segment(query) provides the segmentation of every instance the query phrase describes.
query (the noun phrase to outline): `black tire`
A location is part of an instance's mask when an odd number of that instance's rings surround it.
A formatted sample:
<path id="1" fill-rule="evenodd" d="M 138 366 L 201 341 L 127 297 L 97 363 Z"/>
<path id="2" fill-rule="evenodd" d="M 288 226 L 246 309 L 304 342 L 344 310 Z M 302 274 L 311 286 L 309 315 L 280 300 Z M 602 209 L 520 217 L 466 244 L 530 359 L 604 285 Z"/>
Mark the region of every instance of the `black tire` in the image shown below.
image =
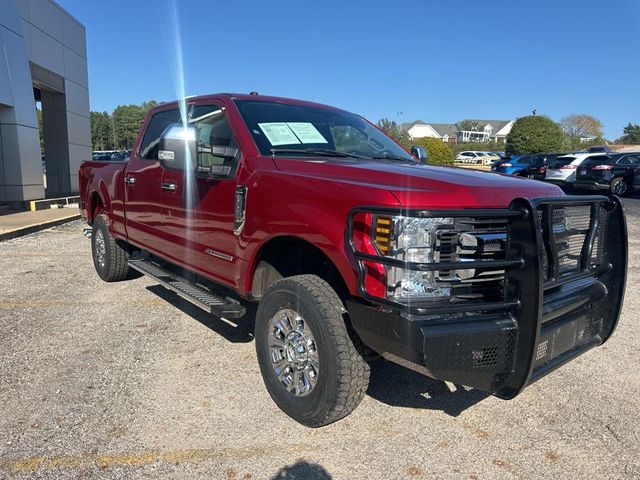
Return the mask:
<path id="1" fill-rule="evenodd" d="M 269 394 L 281 410 L 298 422 L 309 427 L 320 427 L 336 421 L 351 413 L 360 403 L 367 390 L 370 370 L 368 365 L 354 345 L 343 316 L 346 312 L 339 297 L 327 282 L 314 275 L 300 275 L 279 280 L 269 288 L 260 302 L 256 316 L 255 335 L 257 356 L 262 376 Z M 310 328 L 314 338 L 313 346 L 317 354 L 319 367 L 315 385 L 305 396 L 296 396 L 281 383 L 274 370 L 269 342 L 273 342 L 273 326 L 271 322 L 278 312 L 288 309 L 295 311 Z"/>
<path id="2" fill-rule="evenodd" d="M 623 178 L 618 177 L 611 180 L 610 185 L 610 192 L 615 195 L 622 196 L 628 193 L 629 189 L 627 184 Z"/>
<path id="3" fill-rule="evenodd" d="M 106 215 L 100 213 L 93 222 L 91 242 L 92 242 L 92 254 L 94 266 L 100 278 L 107 282 L 113 282 L 123 280 L 128 277 L 129 271 L 128 261 L 129 259 L 129 253 L 110 233 L 108 229 Z M 104 251 L 102 257 L 100 254 L 100 240 L 102 237 L 104 244 Z"/>

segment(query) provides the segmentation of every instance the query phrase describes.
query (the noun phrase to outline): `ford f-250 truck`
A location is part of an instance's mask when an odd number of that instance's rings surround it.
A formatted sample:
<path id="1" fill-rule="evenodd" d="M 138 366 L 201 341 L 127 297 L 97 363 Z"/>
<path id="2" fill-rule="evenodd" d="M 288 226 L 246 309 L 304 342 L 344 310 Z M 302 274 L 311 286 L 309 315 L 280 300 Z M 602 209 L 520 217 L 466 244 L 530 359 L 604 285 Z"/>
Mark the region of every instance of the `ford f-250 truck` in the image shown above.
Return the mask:
<path id="1" fill-rule="evenodd" d="M 306 426 L 322 426 L 346 416 L 359 404 L 367 389 L 370 359 L 377 354 L 438 379 L 483 390 L 505 399 L 513 398 L 528 385 L 609 338 L 618 322 L 624 292 L 627 260 L 627 235 L 623 208 L 617 196 L 565 196 L 557 186 L 520 178 L 425 164 L 360 116 L 321 104 L 259 95 L 219 94 L 163 104 L 148 113 L 128 162 L 84 162 L 80 168 L 81 211 L 91 227 L 93 261 L 99 277 L 108 282 L 126 279 L 134 269 L 218 317 L 241 318 L 250 302 L 258 302 L 254 333 L 258 362 L 269 394 L 284 412 Z"/>

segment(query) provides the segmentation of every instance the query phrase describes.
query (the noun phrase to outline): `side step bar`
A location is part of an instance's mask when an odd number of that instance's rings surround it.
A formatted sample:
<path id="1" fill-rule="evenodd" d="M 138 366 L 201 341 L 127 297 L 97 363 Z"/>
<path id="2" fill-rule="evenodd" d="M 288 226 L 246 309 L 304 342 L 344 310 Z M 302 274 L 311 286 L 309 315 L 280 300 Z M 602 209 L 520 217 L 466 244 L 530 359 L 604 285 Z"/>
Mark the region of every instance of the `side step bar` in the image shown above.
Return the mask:
<path id="1" fill-rule="evenodd" d="M 246 311 L 245 307 L 235 300 L 217 295 L 203 287 L 199 285 L 181 278 L 146 259 L 131 259 L 128 263 L 131 268 L 140 272 L 156 281 L 164 287 L 174 292 L 178 295 L 186 300 L 211 314 L 221 318 L 234 319 L 243 317 Z"/>

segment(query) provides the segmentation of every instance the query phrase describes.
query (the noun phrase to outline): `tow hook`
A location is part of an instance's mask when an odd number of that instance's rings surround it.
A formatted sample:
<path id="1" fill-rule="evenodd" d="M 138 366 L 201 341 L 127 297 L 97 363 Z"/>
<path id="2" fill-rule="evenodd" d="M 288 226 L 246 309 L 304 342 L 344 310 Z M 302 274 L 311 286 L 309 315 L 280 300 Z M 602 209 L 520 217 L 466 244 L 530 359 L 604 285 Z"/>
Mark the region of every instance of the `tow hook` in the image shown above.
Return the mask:
<path id="1" fill-rule="evenodd" d="M 91 238 L 92 234 L 92 228 L 84 228 L 83 231 L 83 235 L 88 238 Z"/>

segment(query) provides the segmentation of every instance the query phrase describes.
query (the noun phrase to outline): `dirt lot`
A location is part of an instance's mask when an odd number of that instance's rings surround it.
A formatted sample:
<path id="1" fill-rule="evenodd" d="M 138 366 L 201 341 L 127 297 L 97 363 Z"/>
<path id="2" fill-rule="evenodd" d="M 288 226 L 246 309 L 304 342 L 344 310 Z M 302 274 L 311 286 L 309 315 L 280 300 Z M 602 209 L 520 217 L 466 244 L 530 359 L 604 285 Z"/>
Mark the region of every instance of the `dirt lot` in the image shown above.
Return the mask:
<path id="1" fill-rule="evenodd" d="M 144 278 L 116 284 L 103 284 L 95 274 L 90 257 L 90 245 L 79 222 L 0 244 L 0 478 L 169 478 L 254 479 L 537 478 L 640 478 L 640 401 L 638 299 L 640 200 L 629 201 L 630 259 L 626 302 L 620 325 L 611 341 L 537 383 L 509 403 L 475 391 L 450 391 L 442 384 L 383 361 L 375 366 L 368 395 L 353 415 L 326 428 L 311 430 L 296 424 L 278 410 L 266 392 L 256 365 L 249 317 L 237 326 L 213 319 Z"/>

